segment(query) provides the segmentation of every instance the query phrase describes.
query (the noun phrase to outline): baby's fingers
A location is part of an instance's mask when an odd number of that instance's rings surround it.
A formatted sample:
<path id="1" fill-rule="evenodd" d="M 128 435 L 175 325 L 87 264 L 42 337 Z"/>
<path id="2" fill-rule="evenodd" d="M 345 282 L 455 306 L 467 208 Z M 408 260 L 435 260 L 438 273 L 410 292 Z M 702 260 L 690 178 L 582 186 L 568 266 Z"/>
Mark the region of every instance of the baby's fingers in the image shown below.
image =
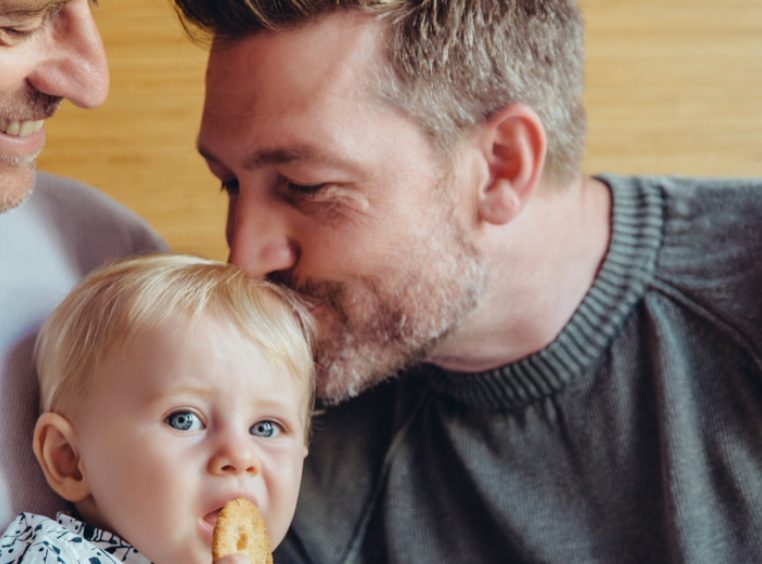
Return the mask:
<path id="1" fill-rule="evenodd" d="M 214 561 L 213 564 L 251 564 L 251 560 L 246 555 L 242 554 L 233 554 L 224 557 L 220 559 Z"/>

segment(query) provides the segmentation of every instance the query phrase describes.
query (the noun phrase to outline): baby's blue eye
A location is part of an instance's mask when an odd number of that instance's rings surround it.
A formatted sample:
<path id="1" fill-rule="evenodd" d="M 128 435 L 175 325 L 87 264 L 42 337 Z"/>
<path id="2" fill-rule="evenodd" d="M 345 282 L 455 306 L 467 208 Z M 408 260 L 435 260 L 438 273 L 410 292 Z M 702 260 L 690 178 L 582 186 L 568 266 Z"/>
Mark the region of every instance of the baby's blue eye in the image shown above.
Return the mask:
<path id="1" fill-rule="evenodd" d="M 279 435 L 282 429 L 278 423 L 270 420 L 265 420 L 255 423 L 250 429 L 250 433 L 253 435 L 265 438 L 273 438 Z"/>
<path id="2" fill-rule="evenodd" d="M 171 414 L 164 421 L 171 427 L 177 430 L 184 431 L 193 431 L 203 429 L 204 425 L 197 415 L 190 411 L 184 410 L 186 411 L 178 411 Z"/>

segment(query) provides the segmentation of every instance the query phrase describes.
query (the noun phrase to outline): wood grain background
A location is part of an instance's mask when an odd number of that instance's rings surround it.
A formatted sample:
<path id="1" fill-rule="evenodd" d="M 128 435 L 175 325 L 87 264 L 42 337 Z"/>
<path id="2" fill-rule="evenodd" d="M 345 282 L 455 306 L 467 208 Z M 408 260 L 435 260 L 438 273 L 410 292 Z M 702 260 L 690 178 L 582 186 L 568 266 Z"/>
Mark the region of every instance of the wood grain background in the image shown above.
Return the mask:
<path id="1" fill-rule="evenodd" d="M 587 26 L 587 100 L 589 119 L 589 140 L 585 168 L 587 172 L 666 173 L 689 175 L 762 176 L 762 0 L 581 0 Z M 112 84 L 108 102 L 99 109 L 85 112 L 66 104 L 48 124 L 49 143 L 40 161 L 42 169 L 79 178 L 99 187 L 149 220 L 174 249 L 224 259 L 227 253 L 223 235 L 225 199 L 194 147 L 203 96 L 203 80 L 206 52 L 185 38 L 168 0 L 103 0 L 95 10 L 110 60 Z"/>

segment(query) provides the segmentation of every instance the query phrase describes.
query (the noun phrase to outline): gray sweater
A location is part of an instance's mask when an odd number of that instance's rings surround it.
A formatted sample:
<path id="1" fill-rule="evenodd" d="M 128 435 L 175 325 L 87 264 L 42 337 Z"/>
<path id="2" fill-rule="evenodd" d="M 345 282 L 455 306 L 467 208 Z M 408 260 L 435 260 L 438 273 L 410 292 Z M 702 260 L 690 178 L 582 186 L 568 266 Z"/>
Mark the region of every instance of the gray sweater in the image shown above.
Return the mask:
<path id="1" fill-rule="evenodd" d="M 612 243 L 598 278 L 566 328 L 546 349 L 511 365 L 480 374 L 459 374 L 421 365 L 317 418 L 294 527 L 276 555 L 276 562 L 429 564 L 526 562 L 569 563 L 762 563 L 762 182 L 604 177 L 614 196 Z"/>

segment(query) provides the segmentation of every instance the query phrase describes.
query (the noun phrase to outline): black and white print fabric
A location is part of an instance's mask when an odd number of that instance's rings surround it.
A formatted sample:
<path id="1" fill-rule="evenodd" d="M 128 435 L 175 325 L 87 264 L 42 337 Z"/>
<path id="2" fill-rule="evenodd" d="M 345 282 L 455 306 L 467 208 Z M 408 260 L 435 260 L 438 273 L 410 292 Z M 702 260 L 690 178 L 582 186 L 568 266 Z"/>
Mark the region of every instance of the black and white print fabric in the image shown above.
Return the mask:
<path id="1" fill-rule="evenodd" d="M 78 563 L 97 564 L 125 563 L 132 564 L 151 564 L 134 547 L 113 533 L 92 526 L 64 513 L 58 513 L 56 520 L 40 515 L 29 513 L 21 513 L 7 528 L 0 539 L 0 564 L 74 564 Z"/>

